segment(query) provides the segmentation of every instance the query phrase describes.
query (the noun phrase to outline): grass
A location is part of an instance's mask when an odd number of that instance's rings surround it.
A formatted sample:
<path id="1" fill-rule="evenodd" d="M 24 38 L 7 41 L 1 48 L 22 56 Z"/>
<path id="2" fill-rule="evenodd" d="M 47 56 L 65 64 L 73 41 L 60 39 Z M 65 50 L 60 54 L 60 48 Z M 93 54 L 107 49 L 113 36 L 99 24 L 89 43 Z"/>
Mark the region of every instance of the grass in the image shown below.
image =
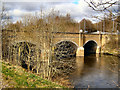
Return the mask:
<path id="1" fill-rule="evenodd" d="M 8 63 L 6 63 L 2 62 L 2 68 L 3 84 L 7 84 L 6 88 L 9 88 L 7 87 L 12 88 L 66 88 L 62 86 L 48 80 L 46 80 L 37 75 L 34 74 L 30 72 L 26 72 L 26 70 L 19 66 L 14 66 Z"/>

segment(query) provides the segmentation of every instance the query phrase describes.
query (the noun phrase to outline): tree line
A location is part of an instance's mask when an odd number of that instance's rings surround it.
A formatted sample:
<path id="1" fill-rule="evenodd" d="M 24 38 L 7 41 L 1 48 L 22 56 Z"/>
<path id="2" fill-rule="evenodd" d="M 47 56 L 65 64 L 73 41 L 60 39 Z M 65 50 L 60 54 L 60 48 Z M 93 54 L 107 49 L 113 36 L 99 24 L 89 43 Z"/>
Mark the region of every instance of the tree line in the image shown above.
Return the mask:
<path id="1" fill-rule="evenodd" d="M 22 20 L 18 21 L 15 23 L 10 22 L 5 25 L 4 28 L 4 29 L 9 30 L 25 31 L 32 30 L 43 30 L 52 31 L 49 29 L 53 28 L 55 32 L 79 32 L 80 29 L 84 30 L 82 31 L 94 32 L 98 31 L 111 32 L 117 32 L 118 29 L 120 31 L 119 23 L 120 19 L 120 16 L 116 16 L 118 17 L 114 19 L 113 20 L 112 15 L 110 12 L 108 16 L 103 18 L 104 19 L 99 20 L 99 22 L 94 23 L 93 24 L 91 20 L 87 19 L 83 19 L 79 22 L 76 21 L 71 18 L 70 14 L 67 13 L 66 16 L 63 16 L 59 14 L 59 11 L 54 11 L 56 10 L 50 12 L 48 16 L 45 16 L 41 17 L 41 15 L 27 15 L 22 17 Z M 97 20 L 99 18 L 96 18 L 96 22 Z M 8 22 L 7 20 L 6 22 Z"/>

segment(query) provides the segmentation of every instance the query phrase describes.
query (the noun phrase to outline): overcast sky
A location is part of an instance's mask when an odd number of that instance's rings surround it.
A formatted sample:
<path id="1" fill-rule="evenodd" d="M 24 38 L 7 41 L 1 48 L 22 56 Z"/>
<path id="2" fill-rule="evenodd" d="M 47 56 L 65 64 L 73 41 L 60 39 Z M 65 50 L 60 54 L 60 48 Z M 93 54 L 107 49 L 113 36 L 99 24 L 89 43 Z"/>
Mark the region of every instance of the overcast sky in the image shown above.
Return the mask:
<path id="1" fill-rule="evenodd" d="M 90 19 L 92 21 L 96 21 L 96 19 L 91 18 L 91 14 L 93 16 L 97 15 L 95 16 L 102 16 L 103 13 L 94 11 L 93 9 L 92 11 L 92 7 L 91 9 L 86 2 L 83 1 L 85 0 L 4 0 L 6 9 L 8 10 L 9 14 L 9 15 L 12 19 L 13 22 L 17 22 L 16 21 L 21 19 L 22 16 L 29 14 L 35 14 L 36 12 L 40 12 L 41 8 L 45 14 L 46 16 L 54 7 L 54 10 L 56 10 L 60 12 L 60 14 L 65 15 L 68 13 L 70 14 L 72 18 L 78 22 L 82 20 L 84 18 Z M 115 8 L 117 11 L 118 7 L 115 6 L 111 8 L 111 9 Z M 99 0 L 94 0 L 97 1 Z"/>

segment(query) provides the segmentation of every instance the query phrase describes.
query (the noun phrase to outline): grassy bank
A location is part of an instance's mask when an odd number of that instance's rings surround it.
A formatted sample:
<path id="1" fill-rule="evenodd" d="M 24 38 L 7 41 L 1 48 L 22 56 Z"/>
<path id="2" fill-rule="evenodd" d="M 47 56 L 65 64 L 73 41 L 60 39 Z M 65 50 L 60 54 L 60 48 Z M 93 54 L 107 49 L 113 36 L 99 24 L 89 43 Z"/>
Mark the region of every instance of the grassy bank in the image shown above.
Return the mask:
<path id="1" fill-rule="evenodd" d="M 30 72 L 27 72 L 26 70 L 19 66 L 15 66 L 8 63 L 2 62 L 2 86 L 0 88 L 2 87 L 3 88 L 66 88 L 62 86 L 48 80 L 42 79 L 41 77 Z"/>

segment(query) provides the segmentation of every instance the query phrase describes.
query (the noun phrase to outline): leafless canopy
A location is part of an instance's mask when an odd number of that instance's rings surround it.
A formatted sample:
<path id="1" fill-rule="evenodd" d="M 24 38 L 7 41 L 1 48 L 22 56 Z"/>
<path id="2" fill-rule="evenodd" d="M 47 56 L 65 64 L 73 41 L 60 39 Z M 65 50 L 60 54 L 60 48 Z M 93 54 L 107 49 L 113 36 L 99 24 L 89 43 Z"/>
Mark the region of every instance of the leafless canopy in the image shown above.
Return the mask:
<path id="1" fill-rule="evenodd" d="M 90 6 L 93 10 L 98 11 L 104 11 L 108 9 L 110 7 L 118 3 L 118 0 L 84 0 L 87 4 L 88 2 L 89 8 Z"/>

